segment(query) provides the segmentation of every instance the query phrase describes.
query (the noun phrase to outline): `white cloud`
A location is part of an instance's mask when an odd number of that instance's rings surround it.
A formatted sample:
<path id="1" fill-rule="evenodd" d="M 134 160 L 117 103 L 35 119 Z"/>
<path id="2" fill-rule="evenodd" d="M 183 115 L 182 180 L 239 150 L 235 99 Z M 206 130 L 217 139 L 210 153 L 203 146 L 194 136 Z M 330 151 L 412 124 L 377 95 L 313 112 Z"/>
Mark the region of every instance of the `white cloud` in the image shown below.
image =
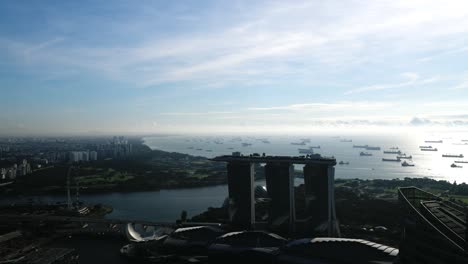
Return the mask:
<path id="1" fill-rule="evenodd" d="M 129 46 L 118 42 L 112 47 L 101 48 L 71 45 L 59 37 L 38 45 L 25 42 L 18 46 L 24 51 L 41 50 L 40 54 L 28 54 L 29 61 L 35 61 L 39 64 L 53 64 L 97 70 L 114 78 L 123 79 L 145 86 L 166 82 L 192 80 L 210 83 L 221 78 L 240 79 L 247 72 L 260 72 L 249 76 L 250 81 L 264 76 L 265 72 L 257 69 L 280 64 L 292 59 L 302 62 L 307 65 L 314 64 L 324 65 L 323 71 L 337 66 L 348 67 L 370 60 L 380 60 L 395 53 L 404 54 L 408 52 L 440 50 L 447 42 L 458 41 L 468 33 L 468 9 L 466 1 L 450 1 L 438 2 L 430 1 L 326 2 L 307 3 L 290 1 L 271 4 L 267 4 L 261 8 L 244 11 L 248 14 L 237 21 L 229 21 L 229 26 L 221 25 L 208 31 L 195 33 L 179 33 L 163 39 L 146 40 Z M 387 89 L 385 85 L 363 88 L 363 91 L 372 90 Z M 292 64 L 286 63 L 285 72 L 296 67 Z M 59 47 L 55 46 L 59 41 L 64 43 Z"/>
<path id="2" fill-rule="evenodd" d="M 368 92 L 384 90 L 394 89 L 412 86 L 419 86 L 436 82 L 440 80 L 440 76 L 430 77 L 432 78 L 421 79 L 419 75 L 416 73 L 407 72 L 409 73 L 403 73 L 402 75 L 406 80 L 402 82 L 396 83 L 379 84 L 367 86 L 349 90 L 350 91 L 345 92 L 345 95 Z"/>

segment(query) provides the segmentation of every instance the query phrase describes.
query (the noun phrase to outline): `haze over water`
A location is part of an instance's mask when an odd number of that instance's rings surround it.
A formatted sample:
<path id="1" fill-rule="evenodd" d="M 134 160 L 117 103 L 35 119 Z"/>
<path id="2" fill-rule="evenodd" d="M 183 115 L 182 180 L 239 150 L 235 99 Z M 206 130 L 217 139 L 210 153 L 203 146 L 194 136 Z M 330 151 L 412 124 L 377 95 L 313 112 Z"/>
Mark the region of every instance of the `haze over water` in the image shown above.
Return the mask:
<path id="1" fill-rule="evenodd" d="M 256 153 L 271 155 L 289 155 L 294 156 L 303 155 L 298 153 L 298 148 L 305 148 L 319 145 L 321 149 L 314 149 L 314 152 L 326 156 L 334 156 L 337 161 L 349 162 L 349 165 L 336 165 L 335 178 L 388 179 L 411 177 L 426 177 L 438 180 L 446 180 L 450 182 L 468 182 L 468 164 L 458 164 L 464 168 L 451 168 L 450 165 L 456 160 L 468 160 L 468 144 L 462 139 L 468 139 L 468 134 L 462 133 L 397 134 L 373 135 L 360 133 L 347 136 L 343 135 L 339 136 L 334 135 L 272 136 L 191 136 L 177 135 L 148 137 L 144 139 L 146 144 L 153 149 L 183 153 L 211 158 L 220 155 L 228 155 L 235 151 L 239 151 L 245 155 Z M 398 147 L 401 152 L 411 156 L 415 167 L 402 167 L 400 162 L 383 162 L 381 158 L 395 158 L 397 154 L 383 154 L 383 150 L 388 150 L 393 147 Z M 381 147 L 380 151 L 375 151 L 358 148 L 353 148 L 353 145 L 365 145 Z M 441 154 L 463 154 L 466 158 L 444 158 Z M 419 146 L 428 146 L 428 144 L 439 151 L 421 151 Z M 303 146 L 299 145 L 292 145 L 293 142 L 300 142 L 302 139 L 310 139 L 310 143 Z M 374 156 L 359 156 L 360 151 L 371 152 Z M 425 140 L 443 140 L 443 143 L 426 143 Z M 353 142 L 341 142 L 341 139 L 349 139 Z M 252 144 L 248 146 L 242 146 L 242 142 Z M 267 140 L 271 143 L 265 143 L 261 140 Z M 300 169 L 299 165 L 296 169 Z"/>

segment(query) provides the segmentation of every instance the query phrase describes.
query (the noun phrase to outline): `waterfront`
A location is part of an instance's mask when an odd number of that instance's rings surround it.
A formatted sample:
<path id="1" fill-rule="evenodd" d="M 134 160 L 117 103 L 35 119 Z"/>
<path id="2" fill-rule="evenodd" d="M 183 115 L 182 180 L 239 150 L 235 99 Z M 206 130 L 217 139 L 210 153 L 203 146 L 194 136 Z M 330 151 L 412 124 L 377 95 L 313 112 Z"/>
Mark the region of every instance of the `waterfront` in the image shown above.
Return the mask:
<path id="1" fill-rule="evenodd" d="M 298 153 L 298 148 L 303 148 L 320 145 L 320 149 L 314 149 L 314 152 L 326 156 L 334 156 L 337 161 L 349 162 L 349 165 L 336 165 L 335 178 L 386 179 L 413 177 L 426 177 L 438 180 L 445 180 L 459 183 L 468 181 L 467 175 L 468 167 L 460 168 L 451 168 L 450 165 L 457 159 L 449 158 L 442 158 L 442 154 L 451 153 L 468 155 L 468 146 L 461 141 L 466 137 L 466 133 L 438 133 L 416 134 L 395 133 L 396 134 L 356 134 L 340 137 L 327 135 L 277 136 L 184 136 L 180 135 L 144 137 L 145 144 L 151 148 L 166 151 L 183 153 L 211 158 L 220 155 L 230 154 L 234 151 L 239 151 L 244 154 L 263 153 L 270 155 L 304 155 Z M 412 156 L 415 167 L 402 167 L 399 162 L 392 163 L 382 162 L 382 158 L 396 158 L 395 154 L 383 154 L 383 151 L 397 146 L 401 152 Z M 378 146 L 382 150 L 367 150 L 374 155 L 366 157 L 360 156 L 361 148 L 353 148 L 353 145 L 361 145 Z M 433 145 L 439 151 L 421 151 L 419 145 Z M 290 144 L 299 141 L 303 139 L 310 139 L 310 143 L 303 146 Z M 444 143 L 424 143 L 430 139 L 441 139 Z M 343 138 L 351 139 L 353 142 L 340 142 Z M 242 142 L 252 145 L 242 146 Z M 266 139 L 270 143 L 263 143 Z"/>
<path id="2" fill-rule="evenodd" d="M 307 147 L 289 144 L 305 138 L 310 139 L 309 147 L 320 145 L 320 149 L 314 149 L 315 152 L 328 156 L 335 156 L 338 162 L 342 160 L 351 163 L 347 165 L 336 165 L 336 173 L 335 178 L 388 179 L 411 177 L 425 177 L 452 182 L 466 182 L 467 168 L 450 169 L 450 164 L 454 159 L 440 157 L 444 153 L 461 153 L 468 154 L 468 145 L 453 145 L 461 141 L 463 134 L 414 136 L 415 135 L 383 135 L 379 136 L 353 135 L 346 136 L 354 142 L 340 142 L 339 138 L 321 135 L 311 136 L 280 136 L 260 137 L 246 136 L 242 137 L 224 136 L 168 136 L 148 137 L 144 139 L 146 144 L 153 149 L 178 152 L 208 157 L 213 157 L 217 155 L 229 154 L 234 151 L 241 151 L 245 154 L 257 152 L 273 155 L 299 155 L 297 149 Z M 228 189 L 226 185 L 216 185 L 206 187 L 173 189 L 164 189 L 157 191 L 129 192 L 110 192 L 98 194 L 81 194 L 80 199 L 86 203 L 93 204 L 104 204 L 113 206 L 113 212 L 105 217 L 111 218 L 130 219 L 163 222 L 173 222 L 179 218 L 183 210 L 187 211 L 189 218 L 204 211 L 209 207 L 220 207 L 228 194 Z M 393 157 L 394 155 L 383 154 L 382 151 L 392 147 L 399 147 L 403 153 L 413 156 L 415 167 L 403 167 L 398 163 L 389 163 L 380 161 L 382 157 Z M 431 144 L 438 147 L 439 152 L 423 152 L 419 150 L 419 145 L 426 145 L 424 139 L 444 139 L 444 144 Z M 36 202 L 48 203 L 63 202 L 67 198 L 63 195 L 47 195 L 35 196 L 31 198 Z M 363 144 L 382 147 L 380 151 L 367 151 L 374 154 L 368 158 L 359 156 L 360 149 L 352 146 Z M 5 198 L 1 203 L 22 202 L 29 202 L 30 196 Z M 243 148 L 242 143 L 248 143 L 253 144 Z M 264 185 L 264 181 L 259 180 L 256 185 Z M 302 179 L 296 179 L 296 185 L 302 182 Z"/>

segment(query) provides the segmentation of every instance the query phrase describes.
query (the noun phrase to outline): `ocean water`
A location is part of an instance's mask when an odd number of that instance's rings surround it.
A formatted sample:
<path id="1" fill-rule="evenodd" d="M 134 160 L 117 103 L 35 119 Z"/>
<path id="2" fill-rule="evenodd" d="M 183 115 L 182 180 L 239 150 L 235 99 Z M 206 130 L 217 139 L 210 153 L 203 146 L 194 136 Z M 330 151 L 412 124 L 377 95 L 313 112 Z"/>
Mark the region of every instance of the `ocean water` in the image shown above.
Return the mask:
<path id="1" fill-rule="evenodd" d="M 468 181 L 468 164 L 458 164 L 463 168 L 451 168 L 450 165 L 456 160 L 468 160 L 468 140 L 468 133 L 459 132 L 450 134 L 446 133 L 406 134 L 386 134 L 382 135 L 368 134 L 336 135 L 268 136 L 189 136 L 179 135 L 146 137 L 143 142 L 151 148 L 211 158 L 220 155 L 228 155 L 235 151 L 239 151 L 245 155 L 256 153 L 271 155 L 287 155 L 294 156 L 303 155 L 298 153 L 298 148 L 305 148 L 319 145 L 321 149 L 314 149 L 314 152 L 326 156 L 335 157 L 337 161 L 349 162 L 349 165 L 336 165 L 335 178 L 390 179 L 410 177 L 425 177 L 459 183 Z M 412 156 L 413 167 L 403 167 L 400 162 L 384 162 L 381 158 L 396 158 L 396 154 L 384 154 L 383 150 L 388 150 L 393 147 L 398 147 L 404 154 Z M 367 150 L 353 147 L 353 145 L 365 145 L 381 147 L 380 151 Z M 441 154 L 463 154 L 466 158 L 444 158 Z M 427 151 L 421 151 L 419 147 L 428 145 L 437 148 L 437 152 Z M 290 143 L 302 141 L 300 139 L 310 139 L 310 143 L 303 146 L 294 145 Z M 374 156 L 359 156 L 360 151 L 370 152 Z M 443 140 L 443 143 L 426 143 L 425 140 Z M 353 140 L 351 142 L 342 142 L 343 139 Z M 243 146 L 242 142 L 252 145 Z M 264 143 L 265 139 L 270 143 Z M 298 165 L 296 169 L 302 169 Z"/>

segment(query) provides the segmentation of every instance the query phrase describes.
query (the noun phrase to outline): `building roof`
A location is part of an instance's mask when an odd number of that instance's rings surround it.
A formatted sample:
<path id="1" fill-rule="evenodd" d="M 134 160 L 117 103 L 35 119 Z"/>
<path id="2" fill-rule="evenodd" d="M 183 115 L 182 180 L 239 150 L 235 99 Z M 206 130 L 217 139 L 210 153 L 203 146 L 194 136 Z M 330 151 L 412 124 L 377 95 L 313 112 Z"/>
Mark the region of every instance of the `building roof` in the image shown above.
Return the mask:
<path id="1" fill-rule="evenodd" d="M 214 161 L 235 162 L 239 162 L 262 163 L 280 163 L 301 164 L 317 164 L 336 165 L 336 159 L 333 157 L 325 157 L 318 155 L 313 155 L 308 157 L 306 156 L 246 156 L 222 155 L 224 156 L 220 156 L 210 159 Z"/>

